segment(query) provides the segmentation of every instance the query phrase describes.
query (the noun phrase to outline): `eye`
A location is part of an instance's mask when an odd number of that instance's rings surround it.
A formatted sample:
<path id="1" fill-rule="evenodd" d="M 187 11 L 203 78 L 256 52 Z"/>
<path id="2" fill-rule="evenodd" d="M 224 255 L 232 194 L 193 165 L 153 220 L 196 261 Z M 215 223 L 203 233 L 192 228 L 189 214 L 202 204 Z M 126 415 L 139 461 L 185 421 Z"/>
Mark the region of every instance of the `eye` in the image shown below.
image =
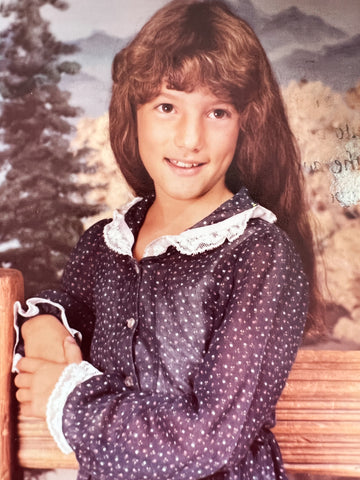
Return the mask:
<path id="1" fill-rule="evenodd" d="M 215 109 L 210 113 L 210 117 L 212 118 L 219 119 L 227 118 L 231 116 L 230 112 L 224 109 Z"/>
<path id="2" fill-rule="evenodd" d="M 174 110 L 174 106 L 172 104 L 168 103 L 162 103 L 164 104 L 160 104 L 157 108 L 161 113 L 172 113 Z"/>

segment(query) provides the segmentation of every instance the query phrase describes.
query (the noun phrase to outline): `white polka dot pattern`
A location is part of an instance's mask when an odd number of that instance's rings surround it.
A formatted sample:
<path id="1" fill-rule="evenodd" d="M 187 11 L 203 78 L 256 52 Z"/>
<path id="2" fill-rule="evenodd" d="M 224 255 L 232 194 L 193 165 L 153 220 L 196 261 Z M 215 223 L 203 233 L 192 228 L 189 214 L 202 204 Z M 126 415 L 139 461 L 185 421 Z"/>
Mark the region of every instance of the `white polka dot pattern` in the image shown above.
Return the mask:
<path id="1" fill-rule="evenodd" d="M 270 429 L 274 424 L 275 407 L 300 344 L 307 308 L 308 286 L 292 244 L 279 228 L 260 219 L 252 219 L 240 238 L 197 255 L 184 255 L 171 246 L 161 255 L 147 257 L 138 262 L 130 255 L 122 255 L 108 248 L 104 241 L 103 231 L 107 221 L 100 222 L 86 232 L 73 253 L 64 275 L 62 292 L 47 291 L 43 296 L 61 304 L 65 308 L 70 325 L 82 332 L 87 359 L 104 374 L 95 376 L 77 386 L 68 398 L 63 414 L 63 430 L 80 463 L 79 479 L 174 480 L 209 479 L 286 480 L 279 449 Z M 246 190 L 242 190 L 195 227 L 216 224 L 252 206 Z M 126 221 L 135 239 L 151 202 L 150 198 L 135 204 L 126 214 Z"/>

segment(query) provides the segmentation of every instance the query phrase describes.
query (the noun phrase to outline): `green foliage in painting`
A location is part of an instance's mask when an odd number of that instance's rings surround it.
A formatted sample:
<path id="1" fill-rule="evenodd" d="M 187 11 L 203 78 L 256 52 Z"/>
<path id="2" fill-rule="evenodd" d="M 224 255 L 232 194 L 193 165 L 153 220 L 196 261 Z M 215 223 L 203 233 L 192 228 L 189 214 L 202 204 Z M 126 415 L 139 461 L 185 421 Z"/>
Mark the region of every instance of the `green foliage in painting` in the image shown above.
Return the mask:
<path id="1" fill-rule="evenodd" d="M 67 8 L 66 2 L 54 0 L 18 0 L 0 4 L 0 13 L 10 20 L 9 27 L 0 34 L 0 209 L 0 265 L 18 268 L 23 272 L 28 294 L 32 294 L 46 286 L 57 286 L 67 257 L 83 229 L 81 218 L 94 214 L 98 210 L 96 206 L 87 204 L 85 197 L 88 187 L 77 183 L 77 175 L 86 169 L 86 149 L 76 152 L 71 149 L 70 140 L 73 128 L 71 120 L 81 112 L 69 104 L 70 94 L 60 89 L 59 83 L 63 75 L 77 73 L 80 67 L 77 63 L 63 60 L 65 55 L 73 53 L 77 48 L 57 40 L 50 31 L 49 23 L 41 17 L 41 7 L 48 5 L 60 9 Z"/>

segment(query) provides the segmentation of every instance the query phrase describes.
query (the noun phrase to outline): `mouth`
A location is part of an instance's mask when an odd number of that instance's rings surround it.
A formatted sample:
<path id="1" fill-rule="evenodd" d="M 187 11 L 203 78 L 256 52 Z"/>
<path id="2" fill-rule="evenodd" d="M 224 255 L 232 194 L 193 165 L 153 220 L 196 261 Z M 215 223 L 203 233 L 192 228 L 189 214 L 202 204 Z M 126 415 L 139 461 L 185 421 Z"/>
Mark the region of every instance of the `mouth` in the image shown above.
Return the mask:
<path id="1" fill-rule="evenodd" d="M 179 160 L 171 158 L 165 157 L 165 160 L 171 165 L 178 168 L 186 169 L 190 170 L 188 169 L 198 168 L 205 164 L 204 163 L 198 162 L 190 162 L 188 161 L 186 162 Z"/>

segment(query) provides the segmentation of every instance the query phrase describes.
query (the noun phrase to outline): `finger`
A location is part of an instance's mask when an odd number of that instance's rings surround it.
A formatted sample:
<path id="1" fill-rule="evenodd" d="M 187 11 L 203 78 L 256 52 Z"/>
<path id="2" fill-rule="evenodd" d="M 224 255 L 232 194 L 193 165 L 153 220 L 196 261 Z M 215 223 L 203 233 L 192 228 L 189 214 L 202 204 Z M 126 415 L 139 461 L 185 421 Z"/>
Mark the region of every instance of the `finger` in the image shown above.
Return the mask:
<path id="1" fill-rule="evenodd" d="M 32 374 L 26 373 L 21 373 L 17 375 L 16 376 L 14 382 L 17 388 L 30 388 L 32 380 Z"/>
<path id="2" fill-rule="evenodd" d="M 32 405 L 30 402 L 25 402 L 27 403 L 22 403 L 20 407 L 20 415 L 22 415 L 28 417 L 34 417 Z"/>
<path id="3" fill-rule="evenodd" d="M 36 371 L 44 362 L 44 361 L 40 359 L 27 357 L 23 357 L 18 361 L 17 365 L 17 369 L 21 372 L 32 373 Z"/>
<path id="4" fill-rule="evenodd" d="M 20 388 L 22 389 L 17 390 L 16 395 L 16 399 L 17 399 L 19 403 L 30 403 L 31 401 L 31 394 L 30 389 L 24 388 Z"/>
<path id="5" fill-rule="evenodd" d="M 73 363 L 81 363 L 82 359 L 82 355 L 81 351 L 74 338 L 70 336 L 69 336 L 65 338 L 64 342 L 64 346 L 65 358 L 68 364 Z"/>

